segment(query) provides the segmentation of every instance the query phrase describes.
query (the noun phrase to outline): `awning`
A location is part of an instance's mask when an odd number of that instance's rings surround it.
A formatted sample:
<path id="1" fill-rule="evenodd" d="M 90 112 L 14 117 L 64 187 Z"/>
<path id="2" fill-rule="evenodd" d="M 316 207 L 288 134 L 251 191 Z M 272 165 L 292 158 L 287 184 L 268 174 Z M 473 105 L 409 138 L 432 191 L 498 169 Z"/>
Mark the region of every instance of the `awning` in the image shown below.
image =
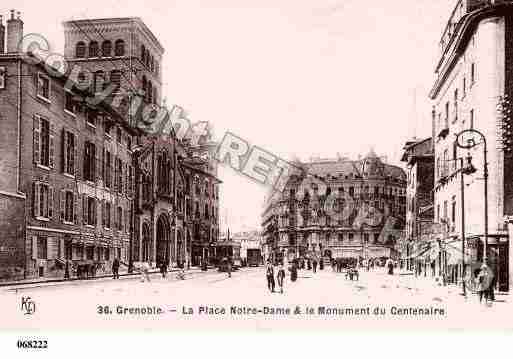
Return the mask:
<path id="1" fill-rule="evenodd" d="M 454 241 L 456 242 L 447 243 L 445 248 L 447 259 L 447 265 L 456 265 L 462 263 L 463 256 L 462 255 L 462 241 Z M 465 249 L 465 263 L 469 263 L 469 258 L 471 258 L 471 254 L 470 250 L 467 246 Z"/>

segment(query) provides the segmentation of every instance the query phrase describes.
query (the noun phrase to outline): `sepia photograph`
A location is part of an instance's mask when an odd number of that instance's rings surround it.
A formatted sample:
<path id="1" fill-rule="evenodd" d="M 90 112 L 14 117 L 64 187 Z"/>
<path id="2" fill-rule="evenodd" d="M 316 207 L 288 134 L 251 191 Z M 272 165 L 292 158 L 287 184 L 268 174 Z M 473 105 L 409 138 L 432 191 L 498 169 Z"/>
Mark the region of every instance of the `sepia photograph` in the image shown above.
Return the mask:
<path id="1" fill-rule="evenodd" d="M 0 334 L 19 333 L 6 342 L 16 352 L 47 352 L 52 346 L 51 333 L 113 335 L 149 332 L 173 338 L 174 333 L 286 333 L 300 336 L 321 331 L 338 336 L 346 332 L 407 333 L 467 331 L 511 333 L 513 310 L 510 294 L 512 285 L 513 181 L 513 0 L 393 0 L 389 1 L 325 0 L 185 0 L 126 2 L 115 0 L 43 3 L 25 0 L 3 0 L 0 6 Z"/>

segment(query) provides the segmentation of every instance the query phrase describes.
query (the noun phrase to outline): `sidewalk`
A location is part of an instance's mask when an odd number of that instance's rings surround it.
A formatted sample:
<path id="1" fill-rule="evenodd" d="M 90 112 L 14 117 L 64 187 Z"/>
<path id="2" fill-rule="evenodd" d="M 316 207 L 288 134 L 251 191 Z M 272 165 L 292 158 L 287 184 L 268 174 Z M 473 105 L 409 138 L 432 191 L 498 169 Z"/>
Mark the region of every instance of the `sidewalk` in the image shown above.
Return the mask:
<path id="1" fill-rule="evenodd" d="M 82 279 L 80 278 L 72 278 L 68 279 L 60 278 L 52 278 L 37 280 L 23 280 L 21 281 L 0 283 L 0 290 L 7 290 L 5 291 L 20 289 L 25 289 L 55 286 L 70 284 L 70 283 L 74 284 L 98 282 L 114 281 L 112 274 L 104 274 L 89 278 Z M 133 279 L 138 277 L 142 274 L 135 269 L 133 273 L 123 272 L 119 273 L 119 280 Z M 208 267 L 208 271 L 202 271 L 200 267 L 189 267 L 191 268 L 184 271 L 187 273 L 206 273 L 215 267 Z M 168 273 L 176 273 L 181 269 L 175 267 L 168 270 Z M 156 274 L 161 275 L 160 270 L 154 269 L 149 272 L 150 275 Z"/>
<path id="2" fill-rule="evenodd" d="M 466 296 L 463 295 L 463 290 L 461 282 L 457 284 L 452 283 L 444 285 L 436 281 L 435 277 L 420 275 L 416 277 L 413 271 L 398 270 L 393 277 L 397 277 L 400 285 L 407 289 L 421 291 L 425 293 L 430 292 L 437 297 L 444 298 L 452 302 L 455 301 L 461 301 L 462 304 L 467 304 L 471 303 L 475 304 L 479 304 L 479 299 L 477 294 L 466 287 Z M 509 303 L 509 292 L 501 292 L 495 291 L 495 303 Z"/>

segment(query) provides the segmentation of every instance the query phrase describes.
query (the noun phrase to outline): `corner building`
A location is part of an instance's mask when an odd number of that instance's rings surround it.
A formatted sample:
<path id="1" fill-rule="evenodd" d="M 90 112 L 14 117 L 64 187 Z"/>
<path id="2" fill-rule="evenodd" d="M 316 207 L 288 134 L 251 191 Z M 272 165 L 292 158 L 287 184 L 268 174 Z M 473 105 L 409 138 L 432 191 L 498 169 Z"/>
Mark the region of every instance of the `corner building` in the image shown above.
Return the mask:
<path id="1" fill-rule="evenodd" d="M 346 158 L 328 159 L 315 159 L 306 163 L 295 163 L 300 170 L 290 178 L 283 192 L 277 192 L 267 201 L 262 218 L 263 235 L 267 245 L 271 247 L 275 258 L 313 257 L 350 258 L 354 260 L 371 259 L 398 258 L 396 246 L 403 236 L 405 213 L 406 176 L 402 168 L 384 163 L 372 150 L 367 156 L 355 162 Z"/>

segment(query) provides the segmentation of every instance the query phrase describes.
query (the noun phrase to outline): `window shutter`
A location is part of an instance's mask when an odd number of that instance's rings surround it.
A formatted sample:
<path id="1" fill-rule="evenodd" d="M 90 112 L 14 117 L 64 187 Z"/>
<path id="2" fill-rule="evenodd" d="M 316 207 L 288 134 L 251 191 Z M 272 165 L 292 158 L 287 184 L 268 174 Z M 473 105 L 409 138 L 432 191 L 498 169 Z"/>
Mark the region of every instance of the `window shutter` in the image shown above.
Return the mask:
<path id="1" fill-rule="evenodd" d="M 65 239 L 61 238 L 59 239 L 58 240 L 58 244 L 60 249 L 59 252 L 59 259 L 63 259 L 65 258 L 64 249 L 65 251 L 64 240 Z"/>
<path id="2" fill-rule="evenodd" d="M 50 124 L 49 144 L 49 166 L 50 168 L 54 168 L 55 156 L 55 126 L 52 124 Z"/>
<path id="3" fill-rule="evenodd" d="M 50 186 L 48 188 L 48 213 L 48 218 L 53 218 L 54 210 L 53 212 L 54 206 L 54 188 Z"/>
<path id="4" fill-rule="evenodd" d="M 101 171 L 102 175 L 101 175 L 104 182 L 104 186 L 105 188 L 106 179 L 105 168 L 106 154 L 106 150 L 107 149 L 103 148 L 102 155 L 102 167 Z"/>
<path id="5" fill-rule="evenodd" d="M 117 168 L 118 170 L 117 162 L 117 158 L 118 157 L 114 156 L 114 174 L 114 178 L 113 187 L 114 191 L 117 191 L 118 188 L 117 183 Z"/>
<path id="6" fill-rule="evenodd" d="M 41 142 L 40 139 L 40 118 L 36 115 L 33 120 L 33 157 L 35 165 L 40 163 L 40 152 L 41 154 L 40 147 Z"/>
<path id="7" fill-rule="evenodd" d="M 38 237 L 36 236 L 32 236 L 32 259 L 35 259 L 35 261 L 38 257 Z"/>
<path id="8" fill-rule="evenodd" d="M 74 223 L 78 225 L 78 214 L 79 210 L 78 201 L 78 194 L 73 193 L 73 214 Z"/>
<path id="9" fill-rule="evenodd" d="M 102 151 L 101 151 L 99 146 L 98 145 L 98 149 L 95 154 L 96 157 L 95 158 L 96 164 L 95 162 L 96 170 L 95 168 L 96 175 L 96 179 L 98 180 L 103 178 L 102 173 Z"/>
<path id="10" fill-rule="evenodd" d="M 62 132 L 62 146 L 61 144 L 62 150 L 62 172 L 65 173 L 66 173 L 67 169 L 67 158 L 68 160 L 67 151 L 67 133 L 65 129 L 63 129 Z"/>
<path id="11" fill-rule="evenodd" d="M 120 180 L 120 192 L 123 193 L 124 189 L 124 175 L 125 173 L 124 168 L 125 164 L 120 160 L 120 165 L 121 163 L 120 169 L 121 173 L 119 174 Z"/>
<path id="12" fill-rule="evenodd" d="M 74 154 L 73 158 L 74 162 L 74 173 L 77 179 L 78 179 L 79 173 L 79 159 L 78 155 L 79 151 L 79 146 L 78 135 L 77 137 L 74 133 Z"/>
<path id="13" fill-rule="evenodd" d="M 39 184 L 38 182 L 34 182 L 33 185 L 33 213 L 34 217 L 35 217 L 39 216 L 40 210 L 40 195 Z"/>
<path id="14" fill-rule="evenodd" d="M 111 203 L 110 214 L 109 212 L 111 228 L 114 230 L 115 224 L 114 225 L 115 217 L 115 207 L 117 207 L 113 204 L 115 203 Z"/>
<path id="15" fill-rule="evenodd" d="M 99 210 L 98 210 L 101 205 L 100 201 L 96 199 L 95 200 L 94 202 L 93 213 L 94 211 L 93 215 L 94 225 L 97 226 L 98 224 L 98 220 Z"/>
<path id="16" fill-rule="evenodd" d="M 86 225 L 88 224 L 88 220 L 87 217 L 88 213 L 87 204 L 87 195 L 85 194 L 83 194 L 82 202 L 83 216 L 83 224 Z"/>
<path id="17" fill-rule="evenodd" d="M 101 216 L 102 220 L 101 222 L 101 226 L 104 227 L 106 226 L 106 219 L 105 215 L 106 207 L 104 198 L 101 202 Z"/>
<path id="18" fill-rule="evenodd" d="M 60 218 L 63 223 L 65 220 L 66 201 L 66 192 L 63 190 L 61 190 L 60 193 Z"/>
<path id="19" fill-rule="evenodd" d="M 52 246 L 53 238 L 51 237 L 47 237 L 46 246 L 47 244 L 47 259 L 55 259 L 55 256 L 53 251 L 52 250 Z"/>

